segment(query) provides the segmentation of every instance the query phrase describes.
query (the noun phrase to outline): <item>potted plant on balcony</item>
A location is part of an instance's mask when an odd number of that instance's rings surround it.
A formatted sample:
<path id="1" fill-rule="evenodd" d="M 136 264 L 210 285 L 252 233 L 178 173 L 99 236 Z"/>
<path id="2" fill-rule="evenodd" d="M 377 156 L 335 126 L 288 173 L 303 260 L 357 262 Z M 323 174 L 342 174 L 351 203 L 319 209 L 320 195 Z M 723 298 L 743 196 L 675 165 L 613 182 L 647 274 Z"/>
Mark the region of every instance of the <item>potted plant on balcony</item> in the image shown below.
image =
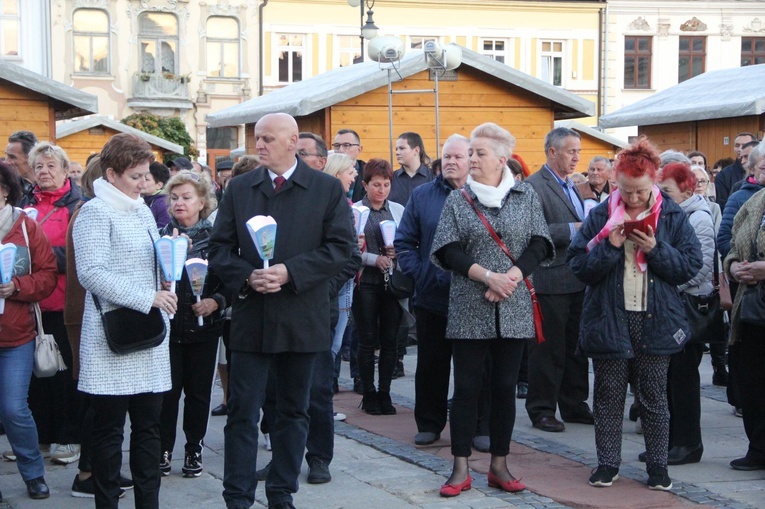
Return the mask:
<path id="1" fill-rule="evenodd" d="M 144 82 L 148 82 L 150 80 L 151 76 L 154 73 L 142 72 L 137 72 L 136 74 L 139 78 L 140 80 Z"/>

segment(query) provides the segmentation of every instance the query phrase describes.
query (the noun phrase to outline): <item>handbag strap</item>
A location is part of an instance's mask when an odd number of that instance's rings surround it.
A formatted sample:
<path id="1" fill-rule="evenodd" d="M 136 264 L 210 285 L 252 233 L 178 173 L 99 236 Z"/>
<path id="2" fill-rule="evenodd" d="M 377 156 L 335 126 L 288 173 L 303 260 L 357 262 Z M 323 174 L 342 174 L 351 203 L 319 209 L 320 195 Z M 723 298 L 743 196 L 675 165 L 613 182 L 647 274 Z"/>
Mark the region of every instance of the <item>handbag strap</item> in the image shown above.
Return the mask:
<path id="1" fill-rule="evenodd" d="M 154 245 L 154 240 L 151 234 L 150 230 L 146 230 L 149 236 L 152 244 L 152 249 L 154 256 L 154 274 L 155 290 L 157 289 L 158 281 L 157 275 L 158 271 L 158 259 L 156 249 Z M 98 299 L 96 295 L 91 292 L 91 296 L 98 311 L 101 316 L 103 316 L 102 308 Z"/>
<path id="2" fill-rule="evenodd" d="M 516 262 L 506 245 L 500 238 L 485 216 L 477 207 L 474 201 L 465 188 L 461 189 L 461 194 L 464 196 L 488 231 L 490 235 L 507 257 L 515 264 Z M 526 276 L 524 281 L 533 299 L 535 299 L 535 289 Z"/>
<path id="3" fill-rule="evenodd" d="M 29 245 L 29 240 L 27 231 L 25 223 L 26 221 L 26 217 L 22 218 L 21 227 L 24 238 L 29 255 L 29 263 L 28 272 L 31 276 L 32 272 L 32 258 L 31 249 Z M 41 314 L 41 310 L 38 302 L 33 302 L 33 308 L 35 313 L 38 333 L 38 337 L 45 335 L 44 330 L 42 322 Z"/>

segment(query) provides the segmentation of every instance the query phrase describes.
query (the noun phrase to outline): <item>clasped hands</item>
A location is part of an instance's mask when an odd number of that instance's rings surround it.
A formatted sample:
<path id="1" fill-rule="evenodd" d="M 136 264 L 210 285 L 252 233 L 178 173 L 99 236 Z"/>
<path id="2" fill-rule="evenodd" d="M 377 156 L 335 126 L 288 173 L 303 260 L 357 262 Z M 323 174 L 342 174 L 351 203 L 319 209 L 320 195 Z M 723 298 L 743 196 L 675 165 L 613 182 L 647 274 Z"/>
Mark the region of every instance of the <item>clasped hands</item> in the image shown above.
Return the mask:
<path id="1" fill-rule="evenodd" d="M 737 281 L 744 284 L 753 285 L 764 279 L 765 279 L 765 261 L 755 261 L 753 262 L 745 261 L 733 262 L 730 267 L 731 274 L 735 279 Z"/>
<path id="2" fill-rule="evenodd" d="M 260 293 L 266 294 L 279 292 L 282 286 L 289 282 L 289 272 L 284 264 L 277 264 L 266 269 L 255 269 L 248 277 L 248 283 L 252 289 Z"/>
<path id="3" fill-rule="evenodd" d="M 656 245 L 656 240 L 654 231 L 652 227 L 648 226 L 648 233 L 645 233 L 639 230 L 633 230 L 627 237 L 624 233 L 624 221 L 613 225 L 609 233 L 609 241 L 614 247 L 618 248 L 622 247 L 624 243 L 628 238 L 633 242 L 646 254 L 650 253 Z"/>
<path id="4" fill-rule="evenodd" d="M 488 288 L 484 295 L 487 300 L 494 303 L 503 301 L 512 295 L 523 278 L 523 274 L 517 266 L 513 266 L 505 273 L 501 273 L 491 272 L 488 279 Z"/>

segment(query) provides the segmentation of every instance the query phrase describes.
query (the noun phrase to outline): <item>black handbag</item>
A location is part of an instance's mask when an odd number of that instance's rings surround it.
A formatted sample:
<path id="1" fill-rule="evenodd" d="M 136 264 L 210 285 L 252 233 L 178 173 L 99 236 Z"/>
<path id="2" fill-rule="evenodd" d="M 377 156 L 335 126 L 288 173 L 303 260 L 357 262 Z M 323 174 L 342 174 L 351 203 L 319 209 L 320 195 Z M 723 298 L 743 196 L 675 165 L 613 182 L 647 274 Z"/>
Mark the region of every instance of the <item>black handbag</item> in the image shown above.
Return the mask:
<path id="1" fill-rule="evenodd" d="M 398 300 L 405 299 L 412 297 L 414 293 L 414 283 L 413 279 L 407 276 L 397 269 L 394 269 L 392 275 L 385 270 L 385 283 L 387 291 Z"/>
<path id="2" fill-rule="evenodd" d="M 719 273 L 717 245 L 715 245 L 713 265 L 714 265 L 714 291 L 706 296 L 700 296 L 683 293 L 685 310 L 689 324 L 691 335 L 690 341 L 697 343 L 701 342 L 708 343 L 724 343 L 726 339 L 724 320 L 724 311 L 721 305 L 719 286 L 720 277 Z"/>
<path id="3" fill-rule="evenodd" d="M 742 295 L 738 308 L 738 316 L 740 321 L 748 325 L 760 327 L 765 327 L 765 289 L 765 282 L 761 281 L 754 285 L 747 285 Z M 757 249 L 756 242 L 757 236 L 755 235 L 752 244 L 749 261 L 753 262 L 757 260 Z"/>
<path id="4" fill-rule="evenodd" d="M 164 341 L 166 334 L 165 321 L 159 309 L 155 307 L 151 308 L 148 314 L 130 308 L 122 307 L 104 313 L 97 297 L 91 293 L 95 305 L 101 316 L 105 336 L 110 350 L 116 354 L 123 355 L 157 347 Z M 155 260 L 155 289 L 156 287 L 157 261 L 156 250 L 154 254 Z"/>

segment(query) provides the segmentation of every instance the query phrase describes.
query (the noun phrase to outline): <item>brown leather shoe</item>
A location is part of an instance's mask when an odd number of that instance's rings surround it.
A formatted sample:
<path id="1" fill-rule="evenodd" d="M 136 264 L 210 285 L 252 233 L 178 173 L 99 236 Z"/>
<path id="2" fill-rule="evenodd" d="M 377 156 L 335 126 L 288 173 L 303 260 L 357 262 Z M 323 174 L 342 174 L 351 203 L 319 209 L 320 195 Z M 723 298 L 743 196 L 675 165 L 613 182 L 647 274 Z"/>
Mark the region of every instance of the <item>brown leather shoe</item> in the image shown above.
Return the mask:
<path id="1" fill-rule="evenodd" d="M 561 432 L 565 430 L 565 425 L 553 416 L 547 416 L 539 419 L 533 423 L 533 427 L 543 431 L 550 432 Z"/>

